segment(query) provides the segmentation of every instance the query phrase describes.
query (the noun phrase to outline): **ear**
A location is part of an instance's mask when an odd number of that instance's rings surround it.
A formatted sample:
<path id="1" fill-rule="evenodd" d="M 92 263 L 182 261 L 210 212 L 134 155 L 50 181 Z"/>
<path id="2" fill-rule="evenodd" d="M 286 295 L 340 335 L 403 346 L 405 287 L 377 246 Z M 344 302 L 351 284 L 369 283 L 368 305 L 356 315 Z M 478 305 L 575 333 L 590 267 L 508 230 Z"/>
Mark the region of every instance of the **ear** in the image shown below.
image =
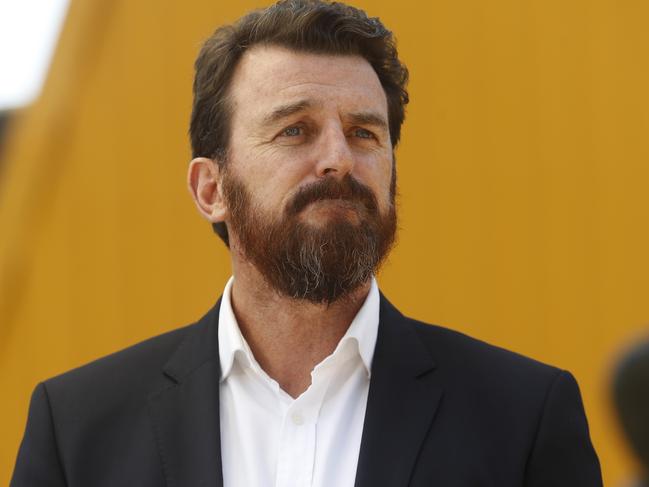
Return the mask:
<path id="1" fill-rule="evenodd" d="M 221 172 L 218 165 L 213 159 L 199 157 L 192 160 L 189 165 L 187 182 L 188 188 L 199 211 L 208 221 L 215 223 L 224 221 L 227 212 L 227 208 L 222 194 L 221 179 Z"/>

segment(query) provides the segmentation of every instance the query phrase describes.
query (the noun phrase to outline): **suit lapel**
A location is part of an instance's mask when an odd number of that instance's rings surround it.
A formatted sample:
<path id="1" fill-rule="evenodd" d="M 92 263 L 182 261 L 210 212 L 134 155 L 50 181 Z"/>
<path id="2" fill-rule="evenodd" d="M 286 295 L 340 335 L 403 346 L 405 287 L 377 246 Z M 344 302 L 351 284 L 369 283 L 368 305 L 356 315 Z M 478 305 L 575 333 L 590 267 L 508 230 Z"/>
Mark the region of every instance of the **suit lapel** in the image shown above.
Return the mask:
<path id="1" fill-rule="evenodd" d="M 371 381 L 356 478 L 355 487 L 374 487 L 378 485 L 407 486 L 422 443 L 432 423 L 443 390 L 432 384 L 434 362 L 412 325 L 381 295 L 379 332 L 373 360 Z M 219 410 L 219 392 L 218 323 L 219 303 L 195 325 L 164 368 L 169 384 L 166 388 L 149 396 L 149 409 L 168 487 L 223 487 L 221 456 Z"/>
<path id="2" fill-rule="evenodd" d="M 419 450 L 433 420 L 443 390 L 432 384 L 434 363 L 429 352 L 416 334 L 414 327 L 381 295 L 379 332 L 373 361 L 368 400 L 356 478 L 355 487 L 374 487 L 378 485 L 388 485 L 392 487 L 407 487 Z"/>
<path id="3" fill-rule="evenodd" d="M 223 487 L 222 477 L 219 412 L 219 382 L 220 372 L 217 336 L 219 302 L 201 321 L 195 325 L 164 368 L 165 375 L 170 379 L 168 387 L 150 396 L 149 409 L 168 487 Z"/>

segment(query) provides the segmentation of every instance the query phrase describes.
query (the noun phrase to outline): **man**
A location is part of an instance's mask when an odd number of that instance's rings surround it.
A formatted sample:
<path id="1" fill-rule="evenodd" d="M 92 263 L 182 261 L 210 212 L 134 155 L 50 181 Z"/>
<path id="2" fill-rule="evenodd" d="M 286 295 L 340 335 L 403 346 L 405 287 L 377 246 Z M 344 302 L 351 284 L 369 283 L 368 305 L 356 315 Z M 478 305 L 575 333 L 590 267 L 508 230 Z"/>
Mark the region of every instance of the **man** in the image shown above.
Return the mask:
<path id="1" fill-rule="evenodd" d="M 451 331 L 405 318 L 380 294 L 373 276 L 393 243 L 396 228 L 394 155 L 407 101 L 407 71 L 398 58 L 391 34 L 380 22 L 349 6 L 304 0 L 289 0 L 250 14 L 233 25 L 219 29 L 204 45 L 196 63 L 195 97 L 190 131 L 194 156 L 189 168 L 188 185 L 198 208 L 230 248 L 233 274 L 216 306 L 198 323 L 153 339 L 39 385 L 35 391 L 12 486 L 315 486 L 319 487 L 452 486 L 601 486 L 599 463 L 591 445 L 577 386 L 571 375 Z"/>

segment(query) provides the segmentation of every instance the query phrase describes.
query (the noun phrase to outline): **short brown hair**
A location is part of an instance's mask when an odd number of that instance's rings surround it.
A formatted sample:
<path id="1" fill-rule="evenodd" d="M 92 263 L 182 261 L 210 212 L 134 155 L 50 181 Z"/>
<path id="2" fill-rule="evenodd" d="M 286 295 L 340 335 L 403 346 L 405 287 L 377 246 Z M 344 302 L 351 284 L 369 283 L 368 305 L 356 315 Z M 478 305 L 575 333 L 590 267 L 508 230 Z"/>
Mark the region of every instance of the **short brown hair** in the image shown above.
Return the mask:
<path id="1" fill-rule="evenodd" d="M 227 95 L 231 79 L 238 63 L 244 53 L 255 44 L 276 45 L 303 52 L 340 55 L 359 55 L 368 61 L 376 73 L 387 96 L 389 130 L 393 147 L 397 146 L 408 100 L 406 88 L 408 77 L 407 68 L 400 62 L 392 33 L 376 18 L 370 18 L 362 10 L 337 2 L 330 3 L 320 0 L 281 0 L 268 8 L 250 12 L 233 24 L 220 27 L 205 42 L 195 62 L 194 97 L 190 128 L 190 134 L 193 157 L 206 157 L 223 162 L 227 153 L 230 130 L 231 109 Z M 224 223 L 217 223 L 212 226 L 217 234 L 228 244 L 227 230 Z"/>

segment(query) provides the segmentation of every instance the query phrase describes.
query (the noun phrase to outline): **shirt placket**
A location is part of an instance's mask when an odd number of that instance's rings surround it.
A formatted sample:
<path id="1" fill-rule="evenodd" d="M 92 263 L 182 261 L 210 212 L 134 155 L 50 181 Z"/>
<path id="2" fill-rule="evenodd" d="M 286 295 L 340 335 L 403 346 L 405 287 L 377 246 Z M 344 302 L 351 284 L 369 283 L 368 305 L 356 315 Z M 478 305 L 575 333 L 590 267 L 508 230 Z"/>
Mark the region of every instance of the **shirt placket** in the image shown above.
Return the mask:
<path id="1" fill-rule="evenodd" d="M 285 410 L 279 444 L 277 476 L 276 487 L 311 487 L 313 483 L 313 476 L 315 463 L 317 440 L 317 429 L 318 419 L 324 398 L 331 379 L 331 371 L 325 367 L 316 374 L 312 374 L 312 384 L 306 392 L 297 399 L 284 402 Z"/>
<path id="2" fill-rule="evenodd" d="M 312 482 L 313 464 L 315 456 L 315 424 L 312 418 L 295 403 L 285 413 L 279 445 L 276 487 L 310 487 Z"/>

